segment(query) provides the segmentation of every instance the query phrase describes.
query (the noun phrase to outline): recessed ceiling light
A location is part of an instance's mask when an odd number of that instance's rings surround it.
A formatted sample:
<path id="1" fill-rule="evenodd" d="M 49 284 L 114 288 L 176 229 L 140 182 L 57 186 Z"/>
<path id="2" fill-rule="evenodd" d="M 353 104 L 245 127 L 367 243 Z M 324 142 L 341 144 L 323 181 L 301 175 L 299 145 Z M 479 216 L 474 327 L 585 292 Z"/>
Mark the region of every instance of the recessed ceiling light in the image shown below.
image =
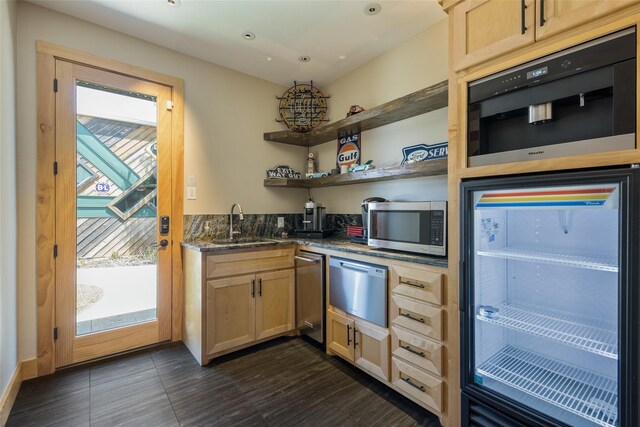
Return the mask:
<path id="1" fill-rule="evenodd" d="M 266 57 L 267 61 L 272 61 L 272 57 L 267 57 L 267 59 Z"/>
<path id="2" fill-rule="evenodd" d="M 365 6 L 364 13 L 368 15 L 375 15 L 381 12 L 382 6 L 378 3 L 370 3 Z"/>
<path id="3" fill-rule="evenodd" d="M 304 55 L 299 57 L 298 56 L 298 60 L 301 62 L 308 62 L 312 59 L 308 56 Z"/>
<path id="4" fill-rule="evenodd" d="M 167 0 L 167 2 L 170 6 L 175 7 L 180 7 L 181 5 L 181 0 Z"/>
<path id="5" fill-rule="evenodd" d="M 257 37 L 256 36 L 253 32 L 247 31 L 242 34 L 242 38 L 243 38 L 246 40 L 253 40 Z"/>
<path id="6" fill-rule="evenodd" d="M 346 56 L 345 55 L 341 55 L 338 57 L 341 61 L 342 60 L 346 59 Z"/>

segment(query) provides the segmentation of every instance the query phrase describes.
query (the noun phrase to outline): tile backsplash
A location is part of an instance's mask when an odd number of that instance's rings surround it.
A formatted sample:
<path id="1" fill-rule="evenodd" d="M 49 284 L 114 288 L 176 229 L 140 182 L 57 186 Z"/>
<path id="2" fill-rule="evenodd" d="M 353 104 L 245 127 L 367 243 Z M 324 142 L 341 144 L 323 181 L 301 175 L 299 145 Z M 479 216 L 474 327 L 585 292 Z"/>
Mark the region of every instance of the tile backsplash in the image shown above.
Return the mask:
<path id="1" fill-rule="evenodd" d="M 244 214 L 244 221 L 238 221 L 238 215 L 234 214 L 234 230 L 238 230 L 238 222 L 241 236 L 272 238 L 281 237 L 284 230 L 292 237 L 296 229 L 302 229 L 303 214 L 298 212 L 293 214 Z M 185 241 L 224 239 L 229 238 L 229 214 L 205 214 L 203 215 L 184 215 L 184 237 Z M 362 225 L 361 214 L 326 214 L 327 229 L 335 229 L 335 236 L 346 238 L 346 229 L 348 225 Z M 284 217 L 285 226 L 281 229 L 277 227 L 277 217 Z"/>

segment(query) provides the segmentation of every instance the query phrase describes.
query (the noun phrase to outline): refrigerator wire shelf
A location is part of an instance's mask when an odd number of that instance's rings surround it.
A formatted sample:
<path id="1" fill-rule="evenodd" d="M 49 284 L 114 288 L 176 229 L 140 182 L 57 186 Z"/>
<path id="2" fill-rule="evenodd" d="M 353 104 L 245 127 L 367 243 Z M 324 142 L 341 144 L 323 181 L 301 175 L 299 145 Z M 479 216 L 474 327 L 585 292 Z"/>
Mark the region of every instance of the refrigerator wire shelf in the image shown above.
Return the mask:
<path id="1" fill-rule="evenodd" d="M 535 262 L 593 270 L 612 272 L 618 272 L 617 258 L 613 257 L 598 255 L 572 254 L 566 253 L 559 251 L 522 249 L 514 247 L 506 247 L 501 249 L 481 250 L 476 251 L 479 256 L 483 256 L 513 260 Z"/>
<path id="2" fill-rule="evenodd" d="M 505 384 L 544 401 L 605 427 L 614 427 L 618 425 L 618 418 L 617 409 L 618 405 L 617 384 L 616 380 L 587 370 L 522 349 L 511 346 L 507 346 L 477 368 L 477 373 Z"/>
<path id="3" fill-rule="evenodd" d="M 482 321 L 556 341 L 560 343 L 617 360 L 618 356 L 618 338 L 615 324 L 601 320 L 565 312 L 529 305 L 508 302 L 500 306 L 496 317 L 489 317 L 477 314 L 476 318 Z"/>

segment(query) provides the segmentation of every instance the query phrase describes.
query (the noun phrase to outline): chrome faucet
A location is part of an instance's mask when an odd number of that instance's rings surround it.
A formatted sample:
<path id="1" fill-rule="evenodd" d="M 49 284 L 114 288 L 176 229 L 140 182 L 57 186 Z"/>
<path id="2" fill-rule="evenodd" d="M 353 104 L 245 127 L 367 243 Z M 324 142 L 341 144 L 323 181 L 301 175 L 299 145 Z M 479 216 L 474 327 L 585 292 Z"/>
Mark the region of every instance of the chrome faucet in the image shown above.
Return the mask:
<path id="1" fill-rule="evenodd" d="M 243 221 L 244 219 L 242 208 L 240 204 L 236 203 L 232 205 L 230 215 L 230 223 L 229 240 L 233 241 L 235 233 L 236 234 L 240 234 L 240 231 L 234 231 L 233 228 L 233 213 L 236 206 L 238 207 L 239 213 L 239 221 Z"/>

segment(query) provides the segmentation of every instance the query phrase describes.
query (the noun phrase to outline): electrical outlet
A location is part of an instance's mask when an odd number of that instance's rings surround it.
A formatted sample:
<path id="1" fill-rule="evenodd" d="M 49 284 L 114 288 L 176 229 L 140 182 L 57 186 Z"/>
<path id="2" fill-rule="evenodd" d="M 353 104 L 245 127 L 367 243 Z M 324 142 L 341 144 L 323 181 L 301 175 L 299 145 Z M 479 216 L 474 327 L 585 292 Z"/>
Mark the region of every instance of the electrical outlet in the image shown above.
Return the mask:
<path id="1" fill-rule="evenodd" d="M 277 224 L 278 228 L 284 228 L 285 224 L 284 219 L 284 217 L 278 217 L 277 220 Z"/>
<path id="2" fill-rule="evenodd" d="M 206 233 L 210 232 L 211 228 L 211 221 L 205 221 L 204 224 L 204 232 Z"/>
<path id="3" fill-rule="evenodd" d="M 196 198 L 196 187 L 187 187 L 187 200 L 195 200 Z"/>

